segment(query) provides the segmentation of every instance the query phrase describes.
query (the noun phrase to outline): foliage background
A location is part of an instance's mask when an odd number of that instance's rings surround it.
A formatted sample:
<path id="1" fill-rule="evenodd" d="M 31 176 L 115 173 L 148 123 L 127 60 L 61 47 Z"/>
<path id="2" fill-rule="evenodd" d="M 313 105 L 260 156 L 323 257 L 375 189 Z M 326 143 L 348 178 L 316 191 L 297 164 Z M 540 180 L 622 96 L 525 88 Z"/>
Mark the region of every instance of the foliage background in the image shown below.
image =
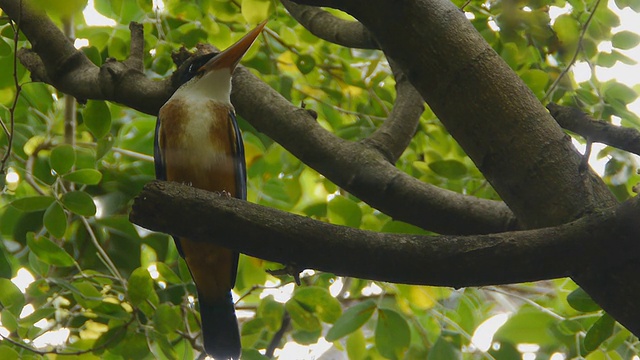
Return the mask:
<path id="1" fill-rule="evenodd" d="M 0 117 L 7 130 L 14 119 L 12 152 L 6 164 L 0 212 L 0 296 L 3 337 L 0 358 L 104 358 L 108 359 L 195 358 L 200 349 L 197 336 L 199 328 L 190 277 L 169 236 L 134 227 L 127 219 L 130 203 L 145 183 L 153 179 L 152 146 L 155 118 L 112 103 L 90 101 L 76 107 L 77 124 L 72 141 L 65 137 L 65 96 L 48 85 L 32 82 L 20 63 L 14 69 L 15 49 L 29 45 L 5 16 L 0 18 Z M 531 351 L 541 358 L 563 353 L 566 358 L 629 359 L 638 353 L 638 340 L 601 311 L 569 278 L 499 287 L 455 289 L 380 283 L 305 270 L 300 287 L 293 289 L 291 276 L 266 273 L 281 266 L 242 256 L 235 292 L 242 317 L 243 359 L 261 359 L 289 341 L 308 346 L 323 337 L 350 359 L 516 359 Z M 372 133 L 389 114 L 395 96 L 394 79 L 381 51 L 348 49 L 317 39 L 293 20 L 279 3 L 266 0 L 237 0 L 165 1 L 162 11 L 150 1 L 95 0 L 97 12 L 116 21 L 114 26 L 88 26 L 81 13 L 87 1 L 77 0 L 68 2 L 37 1 L 61 27 L 70 23 L 75 37 L 89 41 L 82 49 L 97 66 L 109 58 L 126 59 L 129 49 L 129 21 L 144 23 L 147 76 L 160 79 L 169 76 L 174 69 L 170 54 L 183 45 L 190 48 L 203 41 L 224 49 L 244 34 L 250 25 L 270 17 L 268 28 L 242 62 L 295 105 L 315 110 L 322 127 L 354 142 Z M 507 0 L 471 2 L 454 1 L 463 8 L 476 28 L 543 102 L 553 101 L 577 106 L 599 118 L 640 129 L 640 119 L 626 107 L 637 98 L 637 90 L 614 81 L 599 81 L 595 70 L 588 80 L 577 83 L 568 69 L 579 59 L 592 69 L 636 62 L 624 54 L 640 42 L 638 34 L 616 30 L 620 18 L 607 6 L 640 10 L 640 0 L 598 1 Z M 240 118 L 246 149 L 249 182 L 248 201 L 347 226 L 383 232 L 427 233 L 420 229 L 389 218 L 332 184 Z M 465 194 L 494 199 L 499 197 L 429 109 L 425 111 L 414 139 L 397 164 L 400 169 L 424 181 Z M 595 156 L 607 161 L 603 177 L 621 201 L 632 196 L 632 186 L 640 181 L 633 158 L 623 151 L 606 147 Z M 511 315 L 495 335 L 496 346 L 483 353 L 470 340 L 482 322 L 503 312 Z M 32 340 L 54 330 L 63 339 L 58 346 L 40 346 Z M 23 268 L 35 279 L 23 293 L 11 280 Z M 565 8 L 565 13 L 551 21 L 549 7 Z M 3 156 L 8 150 L 7 132 L 0 135 Z M 612 51 L 602 51 L 600 45 L 611 41 Z"/>

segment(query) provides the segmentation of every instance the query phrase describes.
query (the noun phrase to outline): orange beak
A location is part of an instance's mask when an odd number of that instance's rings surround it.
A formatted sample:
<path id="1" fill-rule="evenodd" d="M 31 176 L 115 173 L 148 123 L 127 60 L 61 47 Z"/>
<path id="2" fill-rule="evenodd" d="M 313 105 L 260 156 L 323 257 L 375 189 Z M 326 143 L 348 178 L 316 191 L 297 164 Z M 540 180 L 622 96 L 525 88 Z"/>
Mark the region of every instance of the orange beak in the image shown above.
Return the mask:
<path id="1" fill-rule="evenodd" d="M 219 54 L 212 58 L 199 69 L 199 72 L 204 71 L 210 71 L 220 69 L 228 68 L 231 74 L 240 61 L 243 56 L 248 50 L 261 32 L 268 20 L 265 20 L 256 27 L 237 42 Z"/>

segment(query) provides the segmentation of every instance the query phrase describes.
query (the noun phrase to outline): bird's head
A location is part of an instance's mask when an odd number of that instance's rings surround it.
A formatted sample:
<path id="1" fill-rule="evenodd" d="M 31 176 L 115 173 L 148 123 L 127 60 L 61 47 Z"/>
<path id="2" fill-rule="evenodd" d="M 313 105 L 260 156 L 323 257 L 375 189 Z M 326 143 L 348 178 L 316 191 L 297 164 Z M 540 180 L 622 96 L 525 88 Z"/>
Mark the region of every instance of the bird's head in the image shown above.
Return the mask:
<path id="1" fill-rule="evenodd" d="M 215 79 L 216 84 L 229 79 L 242 58 L 266 25 L 267 21 L 265 20 L 235 43 L 225 50 L 221 52 L 214 52 L 198 56 L 191 61 L 180 76 L 179 87 L 188 84 L 193 85 L 197 82 L 209 83 L 201 79 Z"/>

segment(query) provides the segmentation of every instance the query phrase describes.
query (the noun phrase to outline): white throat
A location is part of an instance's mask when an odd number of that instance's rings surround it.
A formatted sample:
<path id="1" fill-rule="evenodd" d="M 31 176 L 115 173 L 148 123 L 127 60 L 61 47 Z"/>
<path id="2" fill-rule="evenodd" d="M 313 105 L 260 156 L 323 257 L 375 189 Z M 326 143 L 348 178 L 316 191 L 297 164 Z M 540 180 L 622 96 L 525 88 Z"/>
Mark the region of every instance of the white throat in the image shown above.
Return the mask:
<path id="1" fill-rule="evenodd" d="M 196 76 L 183 85 L 176 91 L 172 97 L 187 97 L 195 100 L 198 98 L 203 98 L 227 105 L 231 105 L 230 99 L 231 85 L 231 74 L 228 69 L 211 70 L 200 77 Z"/>

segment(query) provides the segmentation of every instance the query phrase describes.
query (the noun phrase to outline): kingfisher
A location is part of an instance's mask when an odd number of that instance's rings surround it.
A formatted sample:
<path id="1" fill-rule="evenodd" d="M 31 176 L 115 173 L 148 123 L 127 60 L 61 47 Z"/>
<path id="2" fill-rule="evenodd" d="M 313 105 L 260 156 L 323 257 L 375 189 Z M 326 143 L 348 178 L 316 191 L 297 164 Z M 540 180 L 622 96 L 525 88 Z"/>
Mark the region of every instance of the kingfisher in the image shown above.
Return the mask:
<path id="1" fill-rule="evenodd" d="M 155 131 L 154 152 L 156 177 L 160 180 L 180 182 L 209 191 L 224 193 L 246 201 L 246 170 L 243 141 L 238 127 L 234 108 L 230 101 L 231 77 L 235 68 L 268 22 L 264 21 L 237 42 L 222 52 L 202 55 L 194 59 L 180 79 L 180 85 L 172 96 L 160 109 Z M 235 283 L 239 256 L 237 252 L 214 244 L 173 236 L 181 256 L 185 259 L 196 286 L 200 310 L 202 335 L 205 352 L 216 359 L 239 359 L 241 351 L 240 336 L 231 291 Z"/>

